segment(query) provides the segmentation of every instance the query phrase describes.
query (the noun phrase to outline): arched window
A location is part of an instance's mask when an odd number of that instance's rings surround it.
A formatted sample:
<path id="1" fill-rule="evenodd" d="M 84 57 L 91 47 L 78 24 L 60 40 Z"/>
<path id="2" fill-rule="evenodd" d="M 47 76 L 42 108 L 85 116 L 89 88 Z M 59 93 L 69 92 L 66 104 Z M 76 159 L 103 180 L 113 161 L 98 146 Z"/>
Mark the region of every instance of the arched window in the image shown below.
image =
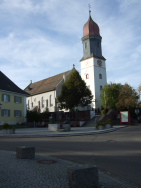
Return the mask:
<path id="1" fill-rule="evenodd" d="M 50 106 L 53 106 L 52 95 L 50 95 Z"/>
<path id="2" fill-rule="evenodd" d="M 42 108 L 44 108 L 44 100 L 42 96 L 41 101 Z"/>
<path id="3" fill-rule="evenodd" d="M 86 74 L 86 79 L 89 79 L 89 74 Z"/>
<path id="4" fill-rule="evenodd" d="M 46 107 L 48 107 L 48 98 L 46 101 Z"/>

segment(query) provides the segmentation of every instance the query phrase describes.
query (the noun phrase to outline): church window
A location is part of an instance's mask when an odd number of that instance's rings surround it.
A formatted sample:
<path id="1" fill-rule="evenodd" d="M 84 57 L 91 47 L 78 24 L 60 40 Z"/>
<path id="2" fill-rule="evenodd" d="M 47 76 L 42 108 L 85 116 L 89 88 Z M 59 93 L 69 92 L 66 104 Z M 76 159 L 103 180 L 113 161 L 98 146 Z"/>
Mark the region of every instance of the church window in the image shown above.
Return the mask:
<path id="1" fill-rule="evenodd" d="M 99 74 L 99 79 L 102 79 L 102 74 Z"/>
<path id="2" fill-rule="evenodd" d="M 86 79 L 89 79 L 89 74 L 86 74 Z"/>
<path id="3" fill-rule="evenodd" d="M 42 96 L 41 100 L 42 108 L 44 108 L 44 100 Z"/>
<path id="4" fill-rule="evenodd" d="M 28 100 L 27 108 L 30 109 L 30 101 Z"/>
<path id="5" fill-rule="evenodd" d="M 50 95 L 50 106 L 53 106 L 52 95 Z"/>
<path id="6" fill-rule="evenodd" d="M 33 101 L 31 104 L 31 107 L 33 107 Z"/>
<path id="7" fill-rule="evenodd" d="M 48 107 L 48 98 L 46 101 L 46 107 Z"/>

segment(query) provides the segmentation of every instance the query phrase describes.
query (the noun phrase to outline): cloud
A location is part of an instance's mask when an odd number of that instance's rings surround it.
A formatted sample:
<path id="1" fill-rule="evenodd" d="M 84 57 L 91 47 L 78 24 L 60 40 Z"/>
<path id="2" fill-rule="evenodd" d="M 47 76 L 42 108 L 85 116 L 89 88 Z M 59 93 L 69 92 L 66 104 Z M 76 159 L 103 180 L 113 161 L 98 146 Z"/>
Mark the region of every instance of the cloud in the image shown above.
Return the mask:
<path id="1" fill-rule="evenodd" d="M 109 0 L 102 0 L 95 2 L 68 0 L 66 4 L 65 0 L 60 1 L 56 0 L 11 0 L 4 0 L 0 2 L 0 23 L 1 27 L 0 34 L 0 46 L 2 47 L 0 51 L 0 69 L 20 87 L 25 88 L 28 84 L 30 80 L 37 81 L 54 75 L 72 68 L 72 65 L 75 64 L 77 69 L 80 70 L 80 63 L 79 61 L 82 57 L 83 49 L 81 39 L 83 35 L 83 26 L 88 19 L 88 4 L 91 3 L 92 10 L 91 14 L 95 22 L 99 25 L 102 38 L 102 46 L 103 56 L 106 58 L 108 81 L 112 81 L 124 83 L 127 82 L 135 87 L 137 87 L 141 81 L 139 76 L 141 67 L 139 63 L 141 55 L 141 34 L 140 36 L 141 28 L 140 24 L 141 20 L 140 14 L 141 10 L 141 0 L 115 0 L 117 1 Z"/>

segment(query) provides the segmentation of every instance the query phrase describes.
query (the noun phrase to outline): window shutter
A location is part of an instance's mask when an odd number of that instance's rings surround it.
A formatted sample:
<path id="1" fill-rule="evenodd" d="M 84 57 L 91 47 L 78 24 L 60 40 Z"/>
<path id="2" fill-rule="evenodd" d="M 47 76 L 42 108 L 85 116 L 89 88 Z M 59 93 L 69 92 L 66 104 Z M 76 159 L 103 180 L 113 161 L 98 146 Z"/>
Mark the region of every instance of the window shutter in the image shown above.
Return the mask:
<path id="1" fill-rule="evenodd" d="M 20 103 L 22 103 L 22 97 L 20 97 Z"/>
<path id="2" fill-rule="evenodd" d="M 20 111 L 20 118 L 22 115 L 22 111 Z"/>
<path id="3" fill-rule="evenodd" d="M 8 95 L 8 102 L 10 102 L 10 95 Z"/>
<path id="4" fill-rule="evenodd" d="M 8 110 L 8 115 L 10 118 L 10 110 Z"/>
<path id="5" fill-rule="evenodd" d="M 4 116 L 4 109 L 2 109 L 1 112 L 1 116 Z"/>
<path id="6" fill-rule="evenodd" d="M 4 100 L 4 95 L 3 93 L 1 97 L 3 98 L 1 98 L 3 102 Z"/>
<path id="7" fill-rule="evenodd" d="M 14 96 L 14 103 L 16 103 L 16 96 Z"/>

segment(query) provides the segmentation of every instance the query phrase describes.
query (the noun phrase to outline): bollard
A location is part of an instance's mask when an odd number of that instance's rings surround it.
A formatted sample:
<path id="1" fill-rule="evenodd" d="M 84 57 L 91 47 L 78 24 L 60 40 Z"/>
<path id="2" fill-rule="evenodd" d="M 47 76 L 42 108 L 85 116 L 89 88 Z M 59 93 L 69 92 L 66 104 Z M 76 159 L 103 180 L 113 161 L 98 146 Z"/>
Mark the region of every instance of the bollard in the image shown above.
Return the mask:
<path id="1" fill-rule="evenodd" d="M 75 166 L 68 170 L 68 178 L 69 188 L 100 188 L 99 184 L 98 171 L 97 167 L 90 165 L 79 165 Z"/>
<path id="2" fill-rule="evenodd" d="M 35 147 L 31 147 L 21 146 L 22 147 L 17 147 L 16 150 L 16 157 L 19 159 L 31 159 L 35 158 Z"/>

